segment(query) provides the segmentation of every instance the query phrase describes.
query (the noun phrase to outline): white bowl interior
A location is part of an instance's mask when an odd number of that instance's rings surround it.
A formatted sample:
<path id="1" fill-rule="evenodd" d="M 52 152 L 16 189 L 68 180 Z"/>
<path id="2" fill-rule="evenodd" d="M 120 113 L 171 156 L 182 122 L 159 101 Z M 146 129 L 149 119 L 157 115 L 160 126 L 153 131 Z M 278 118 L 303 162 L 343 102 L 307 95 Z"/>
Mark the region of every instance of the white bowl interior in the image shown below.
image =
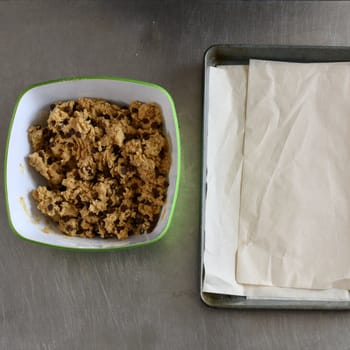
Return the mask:
<path id="1" fill-rule="evenodd" d="M 7 153 L 7 159 L 6 170 L 9 217 L 15 231 L 24 238 L 34 241 L 60 247 L 88 249 L 103 249 L 123 247 L 156 239 L 166 227 L 173 203 L 178 173 L 178 148 L 176 131 L 175 118 L 171 102 L 166 92 L 157 86 L 128 81 L 102 78 L 83 78 L 83 79 L 52 82 L 34 87 L 24 93 L 17 106 L 10 131 Z M 63 234 L 38 211 L 35 204 L 30 195 L 31 190 L 41 184 L 45 184 L 45 180 L 28 166 L 27 157 L 31 151 L 27 131 L 29 126 L 40 122 L 47 117 L 50 104 L 61 100 L 76 99 L 80 97 L 94 97 L 101 98 L 118 103 L 129 103 L 134 100 L 138 100 L 146 102 L 155 102 L 160 105 L 165 122 L 165 127 L 171 150 L 172 160 L 169 177 L 169 186 L 166 203 L 163 208 L 158 224 L 150 234 L 132 236 L 126 240 L 121 241 L 114 239 L 89 239 L 67 236 Z"/>

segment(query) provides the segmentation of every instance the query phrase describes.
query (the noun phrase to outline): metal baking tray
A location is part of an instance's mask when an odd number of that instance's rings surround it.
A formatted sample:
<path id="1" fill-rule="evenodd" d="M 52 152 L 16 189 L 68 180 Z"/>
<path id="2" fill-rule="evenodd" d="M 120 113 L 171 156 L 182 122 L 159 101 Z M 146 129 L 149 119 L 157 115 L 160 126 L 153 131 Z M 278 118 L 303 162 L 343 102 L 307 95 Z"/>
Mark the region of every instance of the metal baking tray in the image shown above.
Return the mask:
<path id="1" fill-rule="evenodd" d="M 206 175 L 207 141 L 208 105 L 208 79 L 209 67 L 220 65 L 248 64 L 250 59 L 259 59 L 279 61 L 300 62 L 333 62 L 350 61 L 350 47 L 331 47 L 309 46 L 261 46 L 257 45 L 253 46 L 239 45 L 215 45 L 207 49 L 204 58 L 204 90 L 203 107 L 204 119 L 203 126 L 202 191 L 201 232 L 201 258 L 200 291 L 203 302 L 209 306 L 216 307 L 251 309 L 313 309 L 336 310 L 343 310 L 350 309 L 350 301 L 329 301 L 283 300 L 249 299 L 239 296 L 209 293 L 203 292 L 204 267 L 203 262 L 205 235 L 205 216 L 206 194 Z"/>

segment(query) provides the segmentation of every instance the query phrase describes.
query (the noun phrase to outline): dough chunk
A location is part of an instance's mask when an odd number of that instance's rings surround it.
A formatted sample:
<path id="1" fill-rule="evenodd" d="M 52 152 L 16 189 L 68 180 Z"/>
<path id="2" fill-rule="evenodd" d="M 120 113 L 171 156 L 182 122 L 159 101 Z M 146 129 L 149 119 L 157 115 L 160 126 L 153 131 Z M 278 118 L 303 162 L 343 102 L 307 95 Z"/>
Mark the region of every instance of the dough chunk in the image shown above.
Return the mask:
<path id="1" fill-rule="evenodd" d="M 29 128 L 28 133 L 33 152 L 28 157 L 29 164 L 48 181 L 48 186 L 40 186 L 32 191 L 32 195 L 40 211 L 55 222 L 63 233 L 71 236 L 127 239 L 129 235 L 147 233 L 151 232 L 157 223 L 162 207 L 166 199 L 170 162 L 169 145 L 163 131 L 163 120 L 159 106 L 154 103 L 132 102 L 128 107 L 122 107 L 101 99 L 91 98 L 81 98 L 77 100 L 59 102 L 51 106 L 46 126 L 34 125 Z"/>

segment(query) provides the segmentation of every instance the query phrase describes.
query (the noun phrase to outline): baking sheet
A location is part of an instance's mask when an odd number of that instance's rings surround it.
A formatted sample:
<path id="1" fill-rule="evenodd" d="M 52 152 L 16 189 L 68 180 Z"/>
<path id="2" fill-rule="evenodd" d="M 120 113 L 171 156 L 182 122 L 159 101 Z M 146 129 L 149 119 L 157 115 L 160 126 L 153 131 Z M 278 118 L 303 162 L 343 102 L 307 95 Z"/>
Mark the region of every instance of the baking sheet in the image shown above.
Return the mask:
<path id="1" fill-rule="evenodd" d="M 208 87 L 208 76 L 209 68 L 213 66 L 225 64 L 246 64 L 250 58 L 303 62 L 332 61 L 347 61 L 350 57 L 349 48 L 314 48 L 267 47 L 262 47 L 248 48 L 250 47 L 215 46 L 208 50 L 205 59 L 205 79 L 204 102 L 204 125 L 203 180 L 203 200 L 202 223 L 202 268 L 201 291 L 202 298 L 208 305 L 237 307 L 302 308 L 350 308 L 349 302 L 340 301 L 282 300 L 266 300 L 264 299 L 250 300 L 243 296 L 209 293 L 203 291 L 203 277 L 205 272 L 203 269 L 203 259 L 205 235 L 205 229 L 206 193 L 206 160 L 208 151 L 206 147 L 207 143 L 206 137 L 208 128 L 208 98 L 209 94 Z"/>
<path id="2" fill-rule="evenodd" d="M 203 256 L 203 261 L 205 272 L 202 291 L 244 296 L 251 298 L 280 298 L 314 300 L 349 300 L 349 292 L 345 290 L 330 289 L 324 290 L 312 290 L 297 288 L 281 288 L 270 286 L 257 286 L 237 283 L 236 253 L 238 249 L 238 227 L 242 220 L 240 213 L 242 181 L 243 149 L 244 134 L 246 139 L 246 105 L 248 74 L 248 65 L 225 65 L 216 67 L 210 67 L 209 78 L 208 130 L 207 139 L 207 170 L 206 181 L 207 185 L 206 202 L 206 238 Z M 250 266 L 249 261 L 243 266 Z M 254 188 L 253 184 L 249 187 Z"/>

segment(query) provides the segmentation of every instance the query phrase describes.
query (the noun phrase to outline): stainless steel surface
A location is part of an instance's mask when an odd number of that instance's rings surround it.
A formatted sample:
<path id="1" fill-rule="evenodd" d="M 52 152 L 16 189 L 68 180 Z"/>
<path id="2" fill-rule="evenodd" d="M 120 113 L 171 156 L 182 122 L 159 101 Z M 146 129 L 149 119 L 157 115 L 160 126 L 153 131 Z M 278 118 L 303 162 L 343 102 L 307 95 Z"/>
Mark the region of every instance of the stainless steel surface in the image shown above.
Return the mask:
<path id="1" fill-rule="evenodd" d="M 204 60 L 204 94 L 203 109 L 204 113 L 203 122 L 203 149 L 202 174 L 206 174 L 207 170 L 206 164 L 207 160 L 208 110 L 209 98 L 208 100 L 209 86 L 209 68 L 218 65 L 244 65 L 248 64 L 251 58 L 257 59 L 283 61 L 296 62 L 331 62 L 350 61 L 350 47 L 328 46 L 298 46 L 276 45 L 241 45 L 213 45 L 206 52 Z M 203 292 L 203 281 L 205 273 L 204 262 L 205 231 L 206 195 L 207 185 L 205 175 L 202 175 L 202 202 L 201 225 L 201 298 L 207 305 L 215 307 L 224 307 L 244 309 L 306 309 L 343 310 L 350 309 L 350 301 L 318 301 L 296 300 L 251 299 L 234 295 L 226 295 Z"/>
<path id="2" fill-rule="evenodd" d="M 183 169 L 177 208 L 170 231 L 161 241 L 151 246 L 109 253 L 78 253 L 33 245 L 20 240 L 9 229 L 2 200 L 0 220 L 0 349 L 261 349 L 349 349 L 350 314 L 346 312 L 274 311 L 259 312 L 211 309 L 203 304 L 199 295 L 200 248 L 200 205 L 203 54 L 206 48 L 216 43 L 327 45 L 350 45 L 350 3 L 345 1 L 247 2 L 223 1 L 135 1 L 53 1 L 37 0 L 8 1 L 0 0 L 0 116 L 1 164 L 2 168 L 6 131 L 17 95 L 27 85 L 45 80 L 78 75 L 106 75 L 123 76 L 159 83 L 168 89 L 175 101 L 179 118 L 183 149 Z M 3 199 L 3 185 L 0 195 Z"/>

